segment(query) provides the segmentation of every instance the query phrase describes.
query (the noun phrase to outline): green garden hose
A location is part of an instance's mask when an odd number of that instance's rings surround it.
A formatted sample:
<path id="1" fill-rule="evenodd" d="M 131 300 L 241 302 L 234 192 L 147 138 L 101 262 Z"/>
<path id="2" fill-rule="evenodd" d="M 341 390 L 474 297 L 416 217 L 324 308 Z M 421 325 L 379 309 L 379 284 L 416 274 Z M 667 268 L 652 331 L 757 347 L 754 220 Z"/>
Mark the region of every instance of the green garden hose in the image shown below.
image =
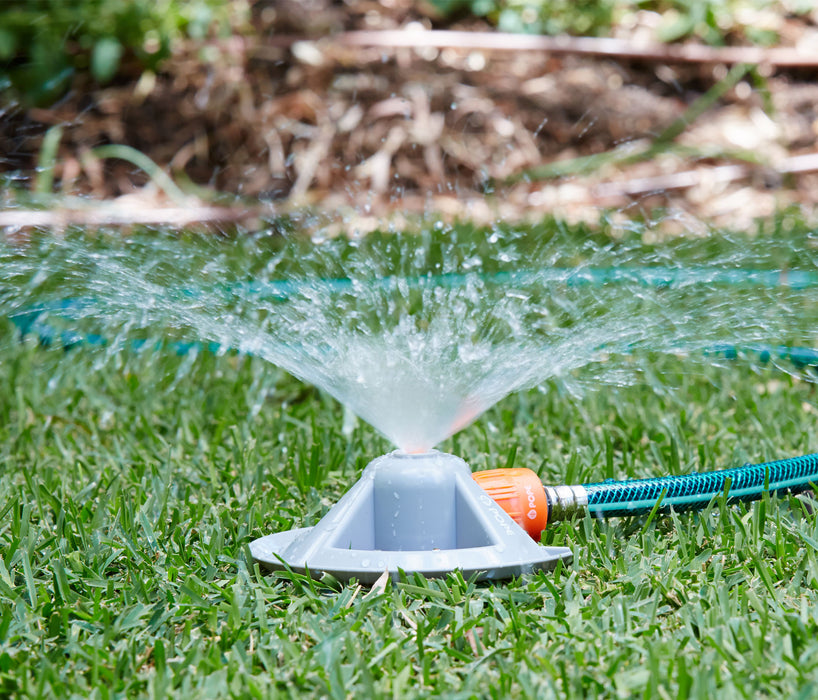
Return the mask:
<path id="1" fill-rule="evenodd" d="M 504 509 L 507 513 L 537 540 L 548 521 L 562 519 L 587 512 L 596 517 L 635 516 L 648 514 L 655 511 L 704 509 L 715 497 L 724 494 L 728 503 L 757 500 L 765 493 L 798 493 L 812 489 L 818 482 L 818 453 L 760 464 L 750 464 L 718 471 L 632 480 L 614 480 L 580 485 L 544 486 L 532 470 L 520 468 L 491 470 L 474 474 L 474 478 Z"/>
<path id="2" fill-rule="evenodd" d="M 710 472 L 623 481 L 611 480 L 599 483 L 586 484 L 582 486 L 587 495 L 587 509 L 594 516 L 618 516 L 647 514 L 661 501 L 660 508 L 679 510 L 699 509 L 705 506 L 716 496 L 724 492 L 729 502 L 760 499 L 763 493 L 798 492 L 810 489 L 813 483 L 818 483 L 818 453 L 754 465 L 748 465 Z"/>

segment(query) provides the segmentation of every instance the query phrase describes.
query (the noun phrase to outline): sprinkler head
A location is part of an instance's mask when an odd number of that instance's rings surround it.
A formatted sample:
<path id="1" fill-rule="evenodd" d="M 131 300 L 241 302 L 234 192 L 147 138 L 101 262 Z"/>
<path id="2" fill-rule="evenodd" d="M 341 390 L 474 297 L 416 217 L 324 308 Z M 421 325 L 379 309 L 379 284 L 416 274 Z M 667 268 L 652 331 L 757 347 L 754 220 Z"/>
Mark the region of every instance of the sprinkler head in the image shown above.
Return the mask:
<path id="1" fill-rule="evenodd" d="M 473 479 L 468 464 L 455 456 L 434 451 L 421 454 L 408 454 L 398 451 L 375 460 L 367 466 L 359 480 L 325 516 L 317 525 L 268 535 L 252 542 L 250 546 L 253 559 L 269 569 L 290 569 L 304 573 L 328 573 L 343 582 L 353 578 L 365 583 L 374 583 L 386 570 L 395 579 L 401 570 L 407 573 L 417 572 L 429 577 L 442 576 L 455 570 L 480 579 L 503 579 L 538 570 L 551 570 L 560 560 L 571 561 L 571 550 L 561 547 L 545 547 L 535 543 Z"/>

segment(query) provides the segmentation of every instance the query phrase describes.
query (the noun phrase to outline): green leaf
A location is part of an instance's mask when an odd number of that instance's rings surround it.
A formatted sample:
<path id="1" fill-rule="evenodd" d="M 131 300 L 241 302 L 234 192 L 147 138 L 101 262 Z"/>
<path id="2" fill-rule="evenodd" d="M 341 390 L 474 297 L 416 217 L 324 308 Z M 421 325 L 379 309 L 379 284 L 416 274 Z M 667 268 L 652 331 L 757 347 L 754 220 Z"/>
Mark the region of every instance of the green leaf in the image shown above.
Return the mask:
<path id="1" fill-rule="evenodd" d="M 467 6 L 468 0 L 431 0 L 430 3 L 435 9 L 438 12 L 445 17 L 457 13 Z"/>
<path id="2" fill-rule="evenodd" d="M 696 23 L 694 18 L 690 15 L 685 15 L 674 12 L 668 12 L 665 16 L 657 31 L 658 38 L 661 42 L 668 43 L 678 40 L 692 33 Z"/>
<path id="3" fill-rule="evenodd" d="M 526 31 L 526 26 L 519 12 L 513 9 L 505 9 L 500 12 L 497 24 L 500 31 L 515 33 L 522 33 Z"/>
<path id="4" fill-rule="evenodd" d="M 107 83 L 112 79 L 118 70 L 123 50 L 121 43 L 116 39 L 112 37 L 103 37 L 95 43 L 92 54 L 91 61 L 91 71 L 93 76 L 101 83 Z"/>
<path id="5" fill-rule="evenodd" d="M 495 10 L 495 3 L 491 0 L 472 0 L 471 5 L 471 9 L 472 13 L 478 16 L 486 16 Z"/>
<path id="6" fill-rule="evenodd" d="M 61 126 L 57 125 L 50 128 L 45 134 L 40 151 L 38 173 L 35 182 L 34 188 L 37 193 L 44 194 L 49 194 L 52 190 L 54 178 L 54 170 L 57 160 L 57 155 L 60 141 L 62 137 L 63 130 Z"/>
<path id="7" fill-rule="evenodd" d="M 16 49 L 16 38 L 14 34 L 6 29 L 0 28 L 0 59 L 7 60 L 14 56 Z"/>
<path id="8" fill-rule="evenodd" d="M 205 39 L 213 21 L 213 11 L 205 4 L 200 3 L 193 7 L 187 29 L 187 32 L 190 37 L 197 40 L 201 40 Z"/>

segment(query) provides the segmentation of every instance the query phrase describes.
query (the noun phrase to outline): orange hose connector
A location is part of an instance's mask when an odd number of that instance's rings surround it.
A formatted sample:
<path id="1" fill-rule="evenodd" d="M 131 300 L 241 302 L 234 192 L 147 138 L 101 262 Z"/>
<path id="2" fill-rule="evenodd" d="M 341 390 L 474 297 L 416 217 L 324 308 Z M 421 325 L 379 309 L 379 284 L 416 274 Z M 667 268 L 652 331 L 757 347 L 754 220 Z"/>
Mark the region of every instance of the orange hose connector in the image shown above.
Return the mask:
<path id="1" fill-rule="evenodd" d="M 512 468 L 491 470 L 474 473 L 473 478 L 504 511 L 536 541 L 540 541 L 541 533 L 545 530 L 548 519 L 548 502 L 543 485 L 536 473 L 526 468 Z"/>

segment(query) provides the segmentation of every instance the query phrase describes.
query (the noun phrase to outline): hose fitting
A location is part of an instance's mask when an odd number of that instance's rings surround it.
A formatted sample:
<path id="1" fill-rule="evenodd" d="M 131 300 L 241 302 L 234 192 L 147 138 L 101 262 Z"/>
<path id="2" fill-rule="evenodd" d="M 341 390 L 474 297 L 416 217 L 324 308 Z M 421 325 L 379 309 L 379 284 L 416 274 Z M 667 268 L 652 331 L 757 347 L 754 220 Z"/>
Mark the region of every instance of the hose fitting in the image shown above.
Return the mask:
<path id="1" fill-rule="evenodd" d="M 544 486 L 535 472 L 526 468 L 512 468 L 491 470 L 474 473 L 473 478 L 511 518 L 527 532 L 535 541 L 539 541 L 548 521 L 565 519 L 588 506 L 588 497 L 585 488 L 579 485 L 564 485 L 553 487 Z"/>
<path id="2" fill-rule="evenodd" d="M 544 487 L 537 474 L 527 468 L 507 468 L 477 472 L 472 475 L 474 479 L 503 510 L 535 540 L 539 542 L 541 534 L 546 527 L 549 516 L 549 504 Z"/>
<path id="3" fill-rule="evenodd" d="M 611 480 L 580 485 L 543 486 L 534 472 L 522 468 L 493 470 L 474 474 L 474 478 L 503 509 L 538 542 L 548 520 L 565 519 L 587 510 L 596 517 L 640 516 L 648 514 L 660 503 L 663 510 L 673 509 L 679 511 L 704 508 L 716 495 L 726 494 L 728 503 L 760 499 L 764 493 L 797 493 L 818 489 L 818 453 L 759 464 L 750 464 L 711 472 L 619 481 Z"/>
<path id="4" fill-rule="evenodd" d="M 546 486 L 544 488 L 549 506 L 549 519 L 554 520 L 561 520 L 566 519 L 578 512 L 584 512 L 588 505 L 588 495 L 584 486 L 580 485 L 561 485 L 556 487 Z"/>

